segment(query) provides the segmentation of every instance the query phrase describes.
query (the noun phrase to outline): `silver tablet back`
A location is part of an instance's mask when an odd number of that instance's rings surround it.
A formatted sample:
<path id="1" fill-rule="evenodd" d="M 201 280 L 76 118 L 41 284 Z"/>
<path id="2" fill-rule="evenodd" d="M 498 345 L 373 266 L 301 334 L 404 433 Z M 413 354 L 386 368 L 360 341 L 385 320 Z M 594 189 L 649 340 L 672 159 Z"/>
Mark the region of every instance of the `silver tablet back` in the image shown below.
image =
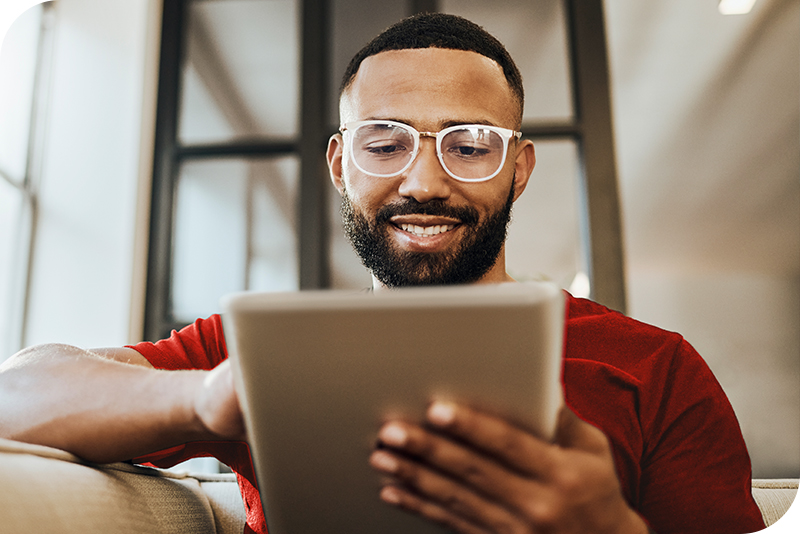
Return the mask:
<path id="1" fill-rule="evenodd" d="M 268 294 L 242 293 L 225 298 L 223 318 L 226 338 L 241 399 L 258 480 L 270 534 L 434 534 L 445 530 L 385 505 L 378 499 L 379 477 L 367 463 L 380 423 L 391 415 L 420 420 L 428 403 L 436 397 L 456 400 L 508 418 L 540 436 L 551 437 L 562 398 L 560 378 L 564 316 L 564 295 L 555 285 L 540 283 L 510 283 L 493 285 L 421 288 L 374 292 L 324 291 Z"/>

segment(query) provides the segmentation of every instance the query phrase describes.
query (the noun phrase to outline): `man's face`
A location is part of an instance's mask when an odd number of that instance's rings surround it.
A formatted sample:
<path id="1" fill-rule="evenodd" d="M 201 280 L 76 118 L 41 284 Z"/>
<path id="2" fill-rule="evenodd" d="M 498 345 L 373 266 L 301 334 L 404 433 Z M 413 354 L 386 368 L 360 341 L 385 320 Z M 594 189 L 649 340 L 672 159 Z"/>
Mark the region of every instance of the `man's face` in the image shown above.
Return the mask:
<path id="1" fill-rule="evenodd" d="M 375 177 L 362 172 L 355 166 L 340 136 L 334 136 L 329 146 L 328 158 L 334 183 L 343 196 L 342 212 L 348 236 L 367 267 L 380 284 L 388 286 L 506 281 L 504 243 L 511 206 L 526 184 L 534 163 L 533 146 L 529 141 L 510 141 L 507 159 L 500 172 L 489 181 L 468 183 L 457 181 L 448 175 L 437 158 L 434 138 L 421 137 L 420 152 L 410 167 L 396 177 Z M 352 84 L 342 97 L 340 110 L 342 123 L 361 120 L 384 119 L 405 123 L 421 131 L 435 132 L 455 124 L 484 124 L 516 129 L 516 103 L 500 67 L 492 60 L 473 52 L 429 48 L 383 52 L 364 60 Z"/>

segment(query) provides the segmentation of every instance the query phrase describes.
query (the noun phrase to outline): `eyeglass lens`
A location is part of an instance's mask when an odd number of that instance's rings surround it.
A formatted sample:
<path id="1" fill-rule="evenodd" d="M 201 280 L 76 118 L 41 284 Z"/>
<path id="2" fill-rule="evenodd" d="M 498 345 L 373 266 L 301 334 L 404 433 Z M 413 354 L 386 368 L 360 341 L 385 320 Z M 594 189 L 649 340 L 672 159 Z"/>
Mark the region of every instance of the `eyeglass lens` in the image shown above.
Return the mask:
<path id="1" fill-rule="evenodd" d="M 440 141 L 441 150 L 439 156 L 443 164 L 450 173 L 460 178 L 471 180 L 481 179 L 492 175 L 502 166 L 505 146 L 502 136 L 495 131 L 477 126 L 469 126 L 448 131 Z M 382 176 L 388 176 L 401 172 L 412 160 L 414 148 L 414 135 L 410 130 L 393 124 L 378 124 L 362 124 L 353 133 L 353 157 L 360 168 L 367 173 Z"/>

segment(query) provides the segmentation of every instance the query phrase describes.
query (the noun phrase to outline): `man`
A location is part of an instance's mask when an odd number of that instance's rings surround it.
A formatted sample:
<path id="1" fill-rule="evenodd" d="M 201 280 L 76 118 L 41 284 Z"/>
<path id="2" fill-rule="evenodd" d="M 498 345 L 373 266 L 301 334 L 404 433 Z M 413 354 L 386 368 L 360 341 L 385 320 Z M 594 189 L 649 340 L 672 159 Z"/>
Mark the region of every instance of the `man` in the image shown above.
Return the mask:
<path id="1" fill-rule="evenodd" d="M 680 336 L 642 325 L 590 302 L 569 298 L 564 379 L 567 408 L 561 412 L 555 443 L 544 442 L 505 422 L 465 406 L 433 402 L 424 425 L 389 420 L 378 432 L 380 444 L 368 461 L 390 480 L 379 493 L 382 500 L 466 534 L 489 532 L 620 533 L 752 532 L 764 527 L 749 491 L 749 459 L 731 407 L 706 365 Z M 371 42 L 352 61 L 345 76 L 341 98 L 342 133 L 331 137 L 327 153 L 332 181 L 342 195 L 346 232 L 373 275 L 375 289 L 407 285 L 454 283 L 494 283 L 512 280 L 505 271 L 504 242 L 511 206 L 525 188 L 535 162 L 533 143 L 518 136 L 524 99 L 519 73 L 502 45 L 473 23 L 448 15 L 423 15 L 401 21 Z M 58 345 L 29 348 L 10 359 L 0 373 L 0 428 L 3 436 L 62 448 L 98 462 L 134 458 L 164 465 L 197 455 L 215 455 L 238 472 L 251 530 L 263 532 L 265 528 L 218 316 L 198 322 L 158 343 L 91 351 Z"/>

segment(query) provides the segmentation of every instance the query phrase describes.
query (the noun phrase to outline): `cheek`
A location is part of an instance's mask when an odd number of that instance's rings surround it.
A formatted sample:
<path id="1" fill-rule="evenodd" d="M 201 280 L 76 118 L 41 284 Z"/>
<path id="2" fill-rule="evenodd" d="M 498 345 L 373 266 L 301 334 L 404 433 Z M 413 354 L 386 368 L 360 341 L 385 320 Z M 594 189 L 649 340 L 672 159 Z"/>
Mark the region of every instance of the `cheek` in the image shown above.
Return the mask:
<path id="1" fill-rule="evenodd" d="M 396 179 L 378 178 L 362 174 L 352 163 L 343 167 L 343 183 L 348 195 L 355 206 L 365 211 L 373 211 L 391 200 L 393 195 L 397 193 L 398 187 L 398 183 Z"/>
<path id="2" fill-rule="evenodd" d="M 497 176 L 486 182 L 482 182 L 471 184 L 465 184 L 469 187 L 463 189 L 463 196 L 468 204 L 476 208 L 481 212 L 490 213 L 494 212 L 504 206 L 507 200 L 511 185 L 512 179 L 504 175 L 502 176 Z"/>

